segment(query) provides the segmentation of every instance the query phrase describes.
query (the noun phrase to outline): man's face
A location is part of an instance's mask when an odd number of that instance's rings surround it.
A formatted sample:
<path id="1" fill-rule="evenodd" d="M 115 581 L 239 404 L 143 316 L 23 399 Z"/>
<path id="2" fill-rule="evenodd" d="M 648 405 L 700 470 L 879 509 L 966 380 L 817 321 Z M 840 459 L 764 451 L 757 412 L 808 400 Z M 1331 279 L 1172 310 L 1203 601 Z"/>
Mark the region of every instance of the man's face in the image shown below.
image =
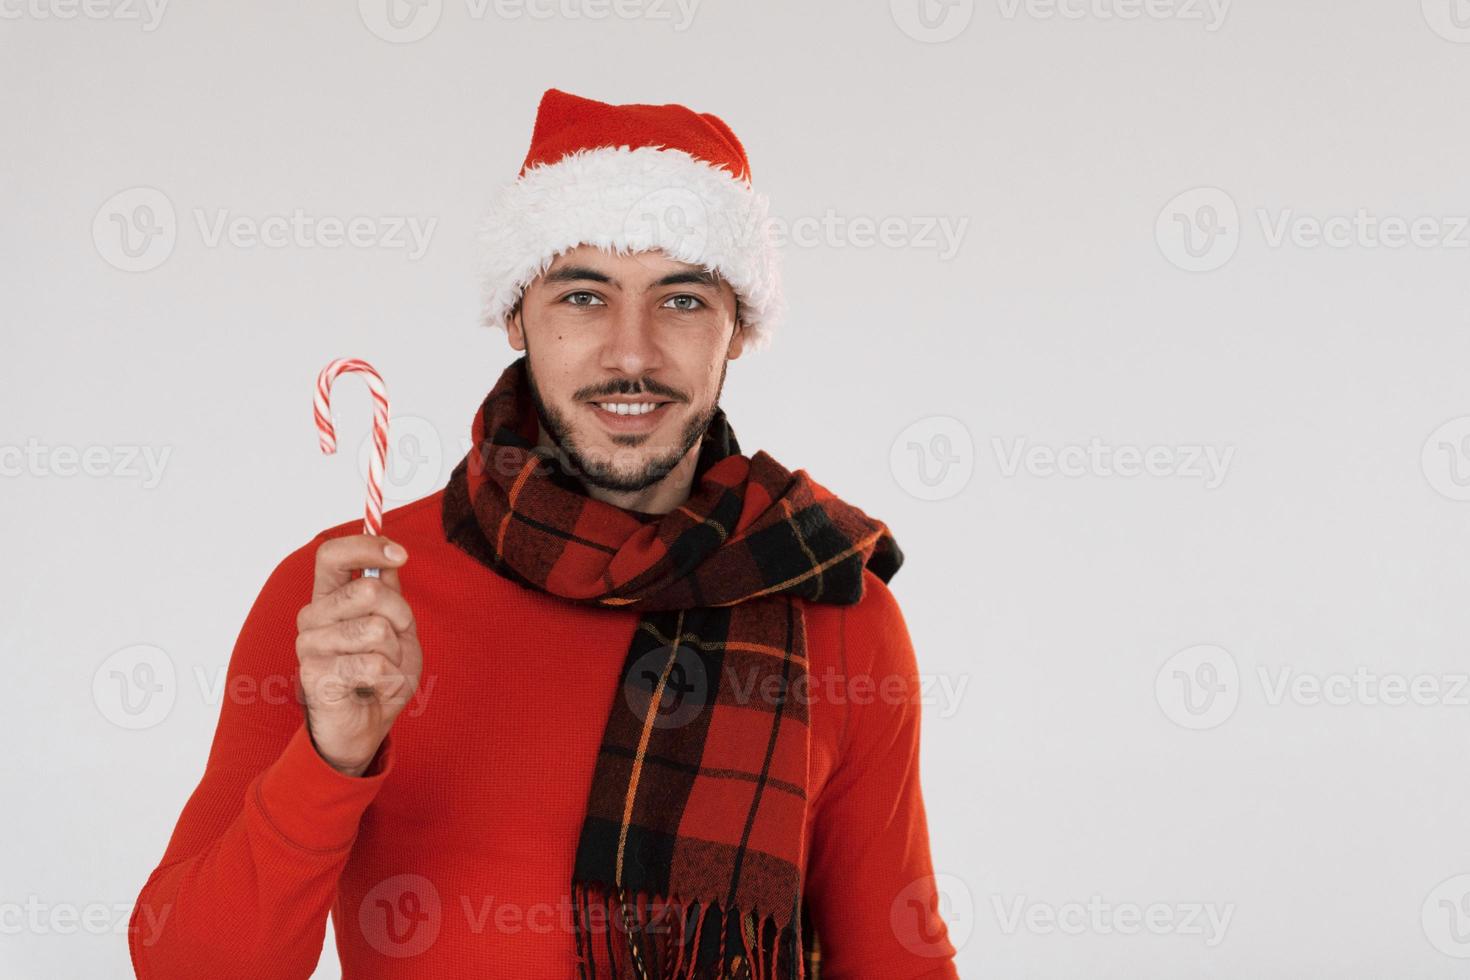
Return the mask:
<path id="1" fill-rule="evenodd" d="M 728 361 L 740 356 L 744 332 L 736 327 L 736 295 L 727 283 L 698 266 L 677 262 L 654 250 L 620 256 L 585 244 L 563 254 L 527 288 L 508 328 L 512 348 L 527 351 L 532 394 L 548 435 L 565 452 L 582 481 L 611 491 L 634 492 L 660 481 L 681 461 L 696 458 L 696 448 L 717 406 Z"/>

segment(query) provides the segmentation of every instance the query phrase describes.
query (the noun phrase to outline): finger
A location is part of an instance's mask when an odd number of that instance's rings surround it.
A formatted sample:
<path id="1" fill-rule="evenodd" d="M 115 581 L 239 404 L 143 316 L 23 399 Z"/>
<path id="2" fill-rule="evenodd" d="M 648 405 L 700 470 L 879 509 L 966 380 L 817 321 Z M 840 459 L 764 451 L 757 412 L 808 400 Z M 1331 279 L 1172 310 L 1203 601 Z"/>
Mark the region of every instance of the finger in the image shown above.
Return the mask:
<path id="1" fill-rule="evenodd" d="M 388 567 L 381 570 L 379 580 L 395 592 L 402 594 L 401 582 L 399 575 L 399 567 Z M 416 619 L 412 615 L 410 609 L 410 617 L 406 626 L 399 626 L 401 632 L 416 636 Z"/>
<path id="2" fill-rule="evenodd" d="M 328 595 L 315 599 L 298 613 L 298 632 L 372 614 L 380 615 L 389 620 L 395 631 L 402 632 L 408 629 L 413 619 L 413 614 L 407 602 L 400 593 L 378 578 L 366 577 L 352 580 Z"/>
<path id="3" fill-rule="evenodd" d="M 405 700 L 412 695 L 412 685 L 409 678 L 395 665 L 380 654 L 349 654 L 331 658 L 320 665 L 321 669 L 313 673 L 308 701 L 320 704 L 328 704 L 344 700 L 391 702 Z"/>
<path id="4" fill-rule="evenodd" d="M 313 598 L 331 593 L 352 579 L 351 571 L 366 568 L 395 568 L 407 560 L 406 549 L 386 537 L 358 534 L 329 539 L 319 546 L 316 553 L 313 593 Z M 390 546 L 397 546 L 401 557 L 395 558 L 389 557 L 387 550 Z"/>
<path id="5" fill-rule="evenodd" d="M 296 645 L 298 658 L 303 659 L 312 656 L 339 656 L 349 654 L 377 653 L 387 657 L 396 667 L 402 662 L 402 646 L 391 624 L 381 616 L 369 615 L 340 622 L 299 633 Z"/>

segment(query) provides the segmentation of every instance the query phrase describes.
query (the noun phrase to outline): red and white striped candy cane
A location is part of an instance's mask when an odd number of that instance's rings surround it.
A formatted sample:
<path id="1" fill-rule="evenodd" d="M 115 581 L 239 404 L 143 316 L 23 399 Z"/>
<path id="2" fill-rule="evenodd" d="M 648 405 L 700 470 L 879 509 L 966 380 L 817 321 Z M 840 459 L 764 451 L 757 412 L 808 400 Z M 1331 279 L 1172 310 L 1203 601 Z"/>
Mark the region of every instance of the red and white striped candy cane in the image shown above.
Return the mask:
<path id="1" fill-rule="evenodd" d="M 364 534 L 380 535 L 382 524 L 382 481 L 386 463 L 389 422 L 389 402 L 384 381 L 371 365 L 359 358 L 334 359 L 317 376 L 314 404 L 314 416 L 319 435 L 321 452 L 328 455 L 336 453 L 336 438 L 330 410 L 331 387 L 338 376 L 350 372 L 362 374 L 370 390 L 374 407 L 373 430 L 374 452 L 370 462 L 364 528 Z M 379 577 L 379 568 L 363 569 L 363 576 Z"/>

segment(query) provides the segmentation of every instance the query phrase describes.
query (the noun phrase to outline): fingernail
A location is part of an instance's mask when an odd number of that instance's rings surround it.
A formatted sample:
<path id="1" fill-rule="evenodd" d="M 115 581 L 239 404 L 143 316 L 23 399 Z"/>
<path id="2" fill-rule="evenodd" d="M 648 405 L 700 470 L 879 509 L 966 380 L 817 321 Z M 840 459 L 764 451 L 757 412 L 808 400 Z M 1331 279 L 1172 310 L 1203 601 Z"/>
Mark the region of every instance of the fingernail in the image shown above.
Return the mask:
<path id="1" fill-rule="evenodd" d="M 406 551 L 400 546 L 394 543 L 389 543 L 384 547 L 383 552 L 385 557 L 390 560 L 395 561 L 404 560 L 407 556 Z"/>

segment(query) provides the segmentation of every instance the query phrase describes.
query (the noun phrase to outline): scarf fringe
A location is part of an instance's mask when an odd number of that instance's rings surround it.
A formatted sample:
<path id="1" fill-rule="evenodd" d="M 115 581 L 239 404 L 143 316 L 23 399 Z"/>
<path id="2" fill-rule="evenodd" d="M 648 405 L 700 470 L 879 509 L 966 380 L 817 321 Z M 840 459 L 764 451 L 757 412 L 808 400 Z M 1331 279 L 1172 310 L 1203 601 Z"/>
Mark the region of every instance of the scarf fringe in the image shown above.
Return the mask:
<path id="1" fill-rule="evenodd" d="M 795 923 L 782 927 L 770 913 L 763 916 L 737 909 L 617 889 L 610 892 L 600 884 L 573 884 L 578 980 L 817 980 L 811 951 L 803 949 L 801 931 Z"/>

